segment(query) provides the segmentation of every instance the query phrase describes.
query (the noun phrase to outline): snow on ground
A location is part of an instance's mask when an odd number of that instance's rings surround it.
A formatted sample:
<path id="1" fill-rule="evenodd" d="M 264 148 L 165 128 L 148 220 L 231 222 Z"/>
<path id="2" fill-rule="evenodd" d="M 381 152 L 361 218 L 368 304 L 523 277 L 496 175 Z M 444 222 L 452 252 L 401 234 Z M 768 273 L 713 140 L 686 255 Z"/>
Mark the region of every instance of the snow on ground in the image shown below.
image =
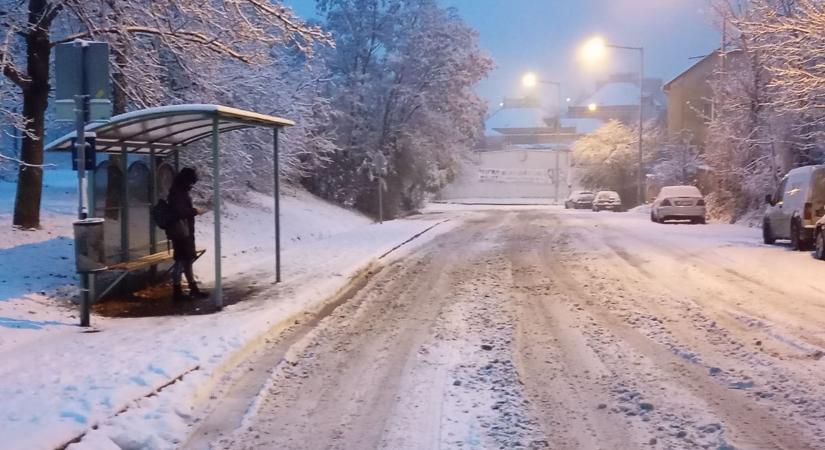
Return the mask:
<path id="1" fill-rule="evenodd" d="M 516 206 L 549 205 L 557 204 L 553 198 L 534 197 L 534 198 L 513 197 L 509 198 L 482 198 L 470 197 L 468 198 L 458 198 L 435 202 L 440 204 L 463 205 L 475 206 L 480 205 Z"/>
<path id="2" fill-rule="evenodd" d="M 807 254 L 761 244 L 758 230 L 732 225 L 654 224 L 644 214 L 572 211 L 553 207 L 438 205 L 427 207 L 427 214 L 465 218 L 462 224 L 399 261 L 387 265 L 346 303 L 325 319 L 272 370 L 272 378 L 244 425 L 212 447 L 225 449 L 314 448 L 627 448 L 710 449 L 821 448 L 825 438 L 825 385 L 821 380 L 825 349 L 822 289 L 818 284 L 825 266 Z"/>
<path id="3" fill-rule="evenodd" d="M 0 357 L 4 363 L 0 369 L 0 432 L 2 449 L 52 448 L 63 444 L 96 426 L 101 428 L 70 448 L 174 448 L 186 434 L 193 404 L 209 393 L 237 358 L 256 344 L 257 338 L 290 318 L 315 307 L 348 283 L 349 279 L 375 259 L 415 235 L 436 225 L 438 221 L 412 218 L 376 225 L 361 215 L 333 206 L 299 190 L 282 199 L 283 284 L 274 285 L 274 246 L 271 198 L 255 195 L 247 206 L 228 205 L 223 229 L 224 281 L 254 284 L 260 288 L 254 297 L 212 315 L 117 319 L 92 316 L 93 330 L 78 328 L 75 308 L 67 299 L 73 292 L 73 253 L 70 236 L 76 198 L 70 181 L 45 188 L 43 230 L 5 232 L 0 243 Z M 0 183 L 3 205 L 0 214 L 0 223 L 11 224 L 8 194 L 15 192 L 11 183 Z M 207 249 L 212 247 L 211 216 L 199 219 L 198 240 Z M 197 264 L 196 274 L 210 285 L 212 259 L 206 256 Z M 143 398 L 181 376 L 182 380 L 164 389 L 159 395 Z M 447 228 L 446 224 L 424 235 L 422 241 Z M 111 418 L 126 407 L 129 411 Z"/>

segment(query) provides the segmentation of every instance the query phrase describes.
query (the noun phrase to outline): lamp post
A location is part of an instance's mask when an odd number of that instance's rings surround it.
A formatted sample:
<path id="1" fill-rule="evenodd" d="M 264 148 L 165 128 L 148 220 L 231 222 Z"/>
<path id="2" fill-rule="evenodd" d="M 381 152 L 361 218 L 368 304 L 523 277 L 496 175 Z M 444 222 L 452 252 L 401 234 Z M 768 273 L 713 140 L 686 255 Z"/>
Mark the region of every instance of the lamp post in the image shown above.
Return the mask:
<path id="1" fill-rule="evenodd" d="M 556 81 L 548 81 L 539 79 L 534 73 L 530 72 L 525 74 L 522 80 L 522 84 L 529 89 L 540 83 L 555 86 L 558 94 L 557 103 L 556 132 L 560 133 L 561 126 L 562 104 L 562 87 L 560 82 Z M 559 204 L 560 181 L 560 164 L 558 150 L 554 153 L 556 158 L 555 167 L 553 174 L 554 190 L 554 196 L 556 204 Z"/>
<path id="2" fill-rule="evenodd" d="M 558 94 L 557 105 L 558 110 L 557 113 L 557 120 L 556 124 L 557 132 L 560 127 L 560 121 L 562 113 L 562 86 L 560 82 L 556 81 L 550 81 L 539 79 L 535 73 L 529 72 L 523 76 L 522 81 L 523 87 L 532 88 L 538 84 L 555 85 Z"/>
<path id="3" fill-rule="evenodd" d="M 644 203 L 644 199 L 643 150 L 643 122 L 644 118 L 643 114 L 644 90 L 644 47 L 639 47 L 625 46 L 609 44 L 603 39 L 599 37 L 595 37 L 587 41 L 582 48 L 582 56 L 586 59 L 592 61 L 598 60 L 603 58 L 607 48 L 635 51 L 639 52 L 639 115 L 638 166 L 638 185 L 637 195 L 640 204 Z"/>

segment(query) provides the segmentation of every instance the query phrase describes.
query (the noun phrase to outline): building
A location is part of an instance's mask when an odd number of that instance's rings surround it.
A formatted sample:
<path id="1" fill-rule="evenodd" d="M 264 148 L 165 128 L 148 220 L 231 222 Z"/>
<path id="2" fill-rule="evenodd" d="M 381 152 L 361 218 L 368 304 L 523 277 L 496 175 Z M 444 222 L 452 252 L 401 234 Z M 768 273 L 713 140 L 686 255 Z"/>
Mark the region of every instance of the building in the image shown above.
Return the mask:
<path id="1" fill-rule="evenodd" d="M 628 126 L 636 126 L 639 121 L 639 115 L 640 93 L 643 102 L 644 121 L 654 120 L 659 121 L 664 119 L 666 107 L 666 99 L 662 89 L 662 80 L 651 78 L 644 80 L 644 89 L 640 92 L 638 74 L 615 74 L 596 84 L 596 90 L 584 97 L 568 108 L 567 120 L 580 119 L 595 119 L 605 122 L 612 120 L 616 120 Z"/>
<path id="2" fill-rule="evenodd" d="M 686 70 L 664 85 L 664 92 L 668 95 L 667 110 L 667 130 L 669 136 L 676 136 L 686 131 L 692 138 L 692 144 L 704 147 L 707 136 L 709 120 L 715 115 L 713 100 L 713 94 L 710 82 L 715 74 L 719 71 L 722 60 L 722 53 L 717 50 L 700 59 Z M 726 64 L 735 65 L 742 55 L 741 51 L 735 50 L 725 53 Z"/>
<path id="3" fill-rule="evenodd" d="M 572 144 L 580 136 L 575 124 L 569 126 L 552 118 L 536 98 L 508 98 L 485 120 L 485 136 L 476 148 L 471 160 L 465 162 L 456 181 L 442 191 L 442 198 L 454 199 L 461 198 L 528 198 L 541 199 L 548 202 L 560 202 L 569 195 L 569 186 Z"/>

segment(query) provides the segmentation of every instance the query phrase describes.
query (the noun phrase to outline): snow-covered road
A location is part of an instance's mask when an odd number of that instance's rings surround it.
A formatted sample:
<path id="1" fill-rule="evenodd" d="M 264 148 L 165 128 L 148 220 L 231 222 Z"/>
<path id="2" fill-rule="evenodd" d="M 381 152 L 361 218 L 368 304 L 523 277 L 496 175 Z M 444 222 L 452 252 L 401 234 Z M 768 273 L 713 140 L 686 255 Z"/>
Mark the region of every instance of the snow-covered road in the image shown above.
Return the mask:
<path id="1" fill-rule="evenodd" d="M 825 264 L 785 248 L 761 246 L 758 230 L 726 225 L 653 225 L 641 214 L 571 212 L 545 207 L 447 207 L 430 211 L 434 218 L 462 216 L 464 223 L 379 270 L 356 294 L 294 343 L 279 363 L 241 428 L 214 443 L 212 448 L 369 449 L 489 448 L 618 449 L 633 448 L 792 449 L 825 448 L 825 297 L 822 284 Z"/>

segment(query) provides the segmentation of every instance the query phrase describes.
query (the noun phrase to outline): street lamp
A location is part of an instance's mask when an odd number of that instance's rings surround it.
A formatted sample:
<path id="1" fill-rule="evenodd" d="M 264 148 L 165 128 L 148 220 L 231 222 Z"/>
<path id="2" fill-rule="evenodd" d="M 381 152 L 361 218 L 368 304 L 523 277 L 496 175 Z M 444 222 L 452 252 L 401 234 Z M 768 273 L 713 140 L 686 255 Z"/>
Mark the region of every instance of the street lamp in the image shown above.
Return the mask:
<path id="1" fill-rule="evenodd" d="M 598 108 L 598 105 L 595 103 L 589 103 L 587 107 L 589 112 L 596 112 Z"/>
<path id="2" fill-rule="evenodd" d="M 548 81 L 539 79 L 537 75 L 533 72 L 529 72 L 522 77 L 522 85 L 528 88 L 534 88 L 538 83 L 552 85 L 556 87 L 558 96 L 557 103 L 556 132 L 560 134 L 561 126 L 561 119 L 563 106 L 562 99 L 562 90 L 561 83 L 556 81 Z M 557 205 L 559 201 L 559 187 L 560 170 L 559 153 L 556 151 L 556 162 L 554 179 L 555 189 L 554 197 Z"/>
<path id="3" fill-rule="evenodd" d="M 643 169 L 643 108 L 644 86 L 644 47 L 639 47 L 623 46 L 610 44 L 600 37 L 593 37 L 584 44 L 581 49 L 580 54 L 584 60 L 592 62 L 603 59 L 606 53 L 607 48 L 636 51 L 639 52 L 639 136 L 638 162 L 639 166 L 638 173 L 638 188 L 637 195 L 640 203 L 644 203 L 644 197 L 643 186 L 644 182 Z"/>
<path id="4" fill-rule="evenodd" d="M 535 73 L 529 72 L 523 76 L 522 81 L 523 86 L 530 88 L 535 87 L 538 82 L 538 79 Z"/>
<path id="5" fill-rule="evenodd" d="M 557 90 L 558 98 L 557 102 L 558 112 L 557 128 L 560 127 L 562 111 L 562 92 L 561 83 L 556 81 L 548 81 L 539 79 L 537 75 L 532 72 L 527 72 L 522 78 L 522 85 L 527 88 L 534 88 L 538 84 L 554 85 Z"/>

